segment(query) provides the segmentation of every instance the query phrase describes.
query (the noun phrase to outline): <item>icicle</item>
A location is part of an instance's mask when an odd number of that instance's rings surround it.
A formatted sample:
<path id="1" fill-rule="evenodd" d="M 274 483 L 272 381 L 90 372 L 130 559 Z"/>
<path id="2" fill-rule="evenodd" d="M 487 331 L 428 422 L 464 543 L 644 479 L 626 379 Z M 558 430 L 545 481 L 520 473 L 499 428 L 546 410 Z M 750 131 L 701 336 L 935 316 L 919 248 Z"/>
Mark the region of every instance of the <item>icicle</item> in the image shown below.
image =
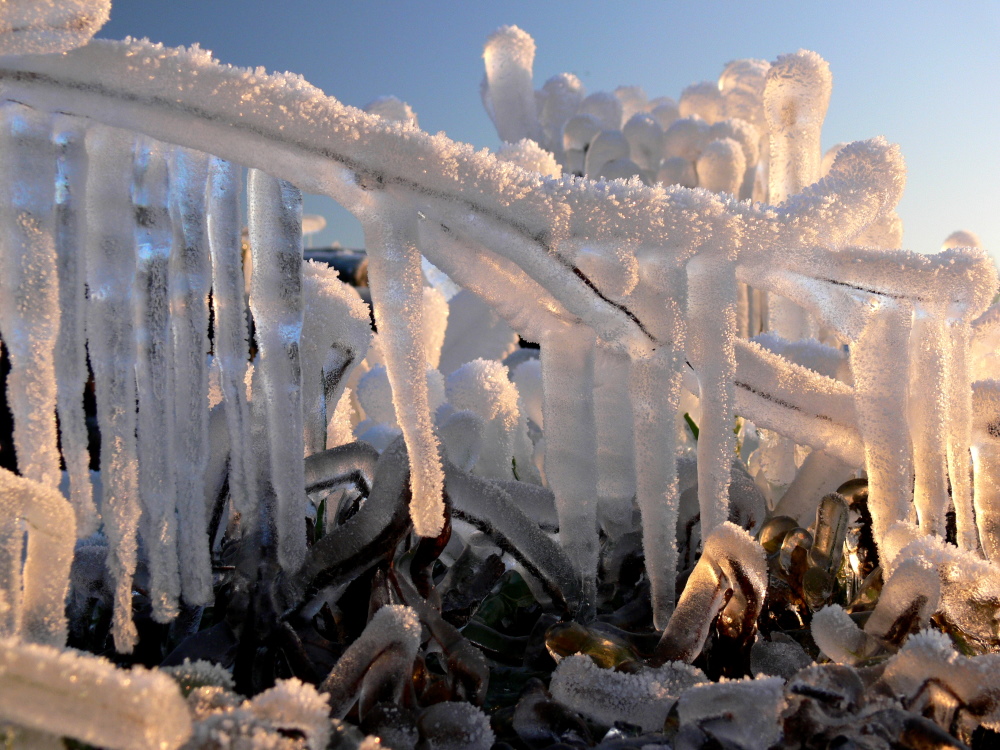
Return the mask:
<path id="1" fill-rule="evenodd" d="M 945 516 L 948 504 L 947 453 L 940 448 L 947 445 L 947 427 L 948 401 L 946 395 L 946 324 L 942 318 L 943 310 L 928 310 L 919 305 L 914 311 L 910 342 L 910 365 L 907 413 L 909 432 L 913 445 L 914 475 L 914 503 L 920 528 L 926 534 L 945 535 Z"/>
<path id="2" fill-rule="evenodd" d="M 271 476 L 275 497 L 278 559 L 282 569 L 296 571 L 304 560 L 306 544 L 305 531 L 306 500 L 304 482 L 300 342 L 303 320 L 302 280 L 301 193 L 291 184 L 277 180 L 258 170 L 251 170 L 248 184 L 250 241 L 253 258 L 253 272 L 250 306 L 254 316 L 264 392 L 255 391 L 254 399 L 265 399 Z"/>
<path id="3" fill-rule="evenodd" d="M 974 496 L 976 520 L 984 552 L 988 560 L 995 563 L 1000 561 L 1000 381 L 996 380 L 977 381 L 973 386 L 973 438 L 972 455 L 974 467 Z"/>
<path id="4" fill-rule="evenodd" d="M 661 631 L 666 627 L 674 608 L 678 558 L 676 535 L 678 512 L 677 468 L 675 459 L 676 431 L 674 424 L 679 397 L 684 357 L 679 349 L 664 346 L 654 355 L 644 358 L 633 358 L 629 372 L 628 389 L 632 409 L 637 500 L 642 517 L 642 536 L 647 574 L 650 579 L 654 626 Z"/>
<path id="5" fill-rule="evenodd" d="M 595 593 L 598 557 L 597 500 L 597 441 L 593 399 L 595 342 L 594 332 L 584 326 L 575 326 L 565 330 L 550 333 L 541 344 L 545 432 L 546 439 L 545 474 L 547 482 L 555 495 L 560 528 L 560 542 L 583 580 L 586 601 L 591 607 Z"/>
<path id="6" fill-rule="evenodd" d="M 54 120 L 54 141 L 56 145 L 55 238 L 59 277 L 60 327 L 55 352 L 59 427 L 61 446 L 70 482 L 70 499 L 75 509 L 78 533 L 82 538 L 96 531 L 99 519 L 94 501 L 89 469 L 90 465 L 86 419 L 83 403 L 84 392 L 88 378 L 85 325 L 86 305 L 85 290 L 84 217 L 83 200 L 87 176 L 87 157 L 85 149 L 85 120 L 57 114 Z"/>
<path id="7" fill-rule="evenodd" d="M 174 454 L 177 489 L 178 538 L 183 599 L 190 604 L 208 604 L 213 598 L 204 478 L 208 448 L 208 294 L 211 282 L 205 220 L 205 203 L 208 155 L 178 148 L 170 153 L 170 213 L 174 230 L 174 242 L 169 264 L 169 282 L 172 355 L 174 372 L 172 401 L 175 421 Z"/>
<path id="8" fill-rule="evenodd" d="M 971 427 L 972 423 L 972 393 L 968 357 L 971 329 L 967 320 L 960 318 L 947 321 L 946 386 L 944 393 L 948 401 L 947 444 L 948 471 L 952 489 L 952 500 L 955 508 L 958 546 L 964 550 L 976 551 L 980 549 L 972 500 L 970 447 L 972 443 Z"/>
<path id="9" fill-rule="evenodd" d="M 134 290 L 134 319 L 137 357 L 136 378 L 138 405 L 137 450 L 142 459 L 138 467 L 140 498 L 143 510 L 142 533 L 149 561 L 150 583 L 154 620 L 166 623 L 177 614 L 181 585 L 177 544 L 177 486 L 174 475 L 174 373 L 171 354 L 168 270 L 173 237 L 168 204 L 167 156 L 162 144 L 142 137 L 136 145 L 135 178 L 132 195 L 135 212 L 136 272 Z"/>
<path id="10" fill-rule="evenodd" d="M 889 364 L 906 362 L 910 316 L 909 310 L 892 300 L 885 300 L 882 307 L 851 348 L 851 369 L 854 377 L 859 431 L 864 441 L 865 463 L 869 480 L 869 508 L 871 512 L 875 542 L 881 544 L 884 534 L 896 520 L 908 520 L 911 509 L 911 489 L 913 485 L 913 469 L 910 436 L 899 427 L 905 423 L 907 379 Z"/>
<path id="11" fill-rule="evenodd" d="M 90 158 L 86 187 L 86 273 L 89 292 L 87 315 L 88 349 L 96 387 L 98 423 L 102 437 L 100 462 L 103 497 L 101 508 L 108 543 L 108 567 L 116 584 L 112 633 L 117 651 L 130 654 L 138 635 L 132 619 L 132 579 L 136 563 L 139 516 L 136 432 L 135 348 L 132 318 L 132 291 L 136 268 L 134 242 L 133 207 L 129 195 L 133 167 L 133 136 L 125 131 L 95 126 L 88 131 L 87 147 Z"/>
<path id="12" fill-rule="evenodd" d="M 601 525 L 613 539 L 632 528 L 633 500 L 636 490 L 633 432 L 634 428 L 628 389 L 628 382 L 630 362 L 628 356 L 599 345 L 596 350 L 594 405 L 597 446 L 598 502 Z"/>
<path id="13" fill-rule="evenodd" d="M 207 204 L 207 227 L 212 266 L 212 297 L 214 332 L 214 352 L 221 371 L 220 379 L 231 449 L 229 483 L 233 511 L 247 522 L 257 517 L 259 500 L 257 492 L 252 441 L 248 437 L 251 432 L 246 383 L 248 367 L 248 342 L 247 315 L 242 260 L 240 206 L 241 184 L 241 169 L 226 161 L 213 157 L 209 162 Z"/>
<path id="14" fill-rule="evenodd" d="M 690 341 L 688 349 L 699 378 L 702 413 L 702 422 L 698 445 L 698 479 L 702 532 L 704 537 L 728 518 L 728 491 L 731 461 L 735 451 L 735 435 L 732 430 L 734 415 L 734 378 L 736 367 L 734 345 L 736 326 L 736 305 L 737 289 L 734 266 L 728 259 L 699 255 L 688 264 L 689 303 L 687 312 Z"/>
<path id="15" fill-rule="evenodd" d="M 12 102 L 5 102 L 0 107 L 0 171 L 4 176 L 0 188 L 0 328 L 11 361 L 11 370 L 7 381 L 9 405 L 14 419 L 14 442 L 20 475 L 57 488 L 61 477 L 55 420 L 57 393 L 54 349 L 59 331 L 60 301 L 54 233 L 55 148 L 51 140 L 51 116 Z"/>
<path id="16" fill-rule="evenodd" d="M 415 530 L 422 536 L 438 536 L 444 523 L 443 478 L 438 443 L 431 420 L 425 371 L 426 361 L 421 333 L 423 299 L 420 255 L 415 244 L 417 229 L 415 212 L 405 205 L 391 206 L 391 197 L 372 196 L 372 204 L 361 216 L 369 259 L 371 292 L 397 418 L 405 438 L 411 469 L 411 513 Z"/>

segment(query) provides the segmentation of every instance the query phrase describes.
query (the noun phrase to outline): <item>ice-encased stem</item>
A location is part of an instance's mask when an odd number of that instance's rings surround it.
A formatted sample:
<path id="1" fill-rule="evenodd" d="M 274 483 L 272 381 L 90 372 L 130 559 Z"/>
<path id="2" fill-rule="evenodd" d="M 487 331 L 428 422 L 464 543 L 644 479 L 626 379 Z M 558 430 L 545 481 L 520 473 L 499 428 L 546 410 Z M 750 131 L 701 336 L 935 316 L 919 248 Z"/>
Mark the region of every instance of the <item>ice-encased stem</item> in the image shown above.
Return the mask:
<path id="1" fill-rule="evenodd" d="M 27 529 L 27 547 L 23 563 L 23 577 L 6 575 L 1 578 L 23 582 L 23 590 L 7 588 L 5 592 L 14 612 L 16 631 L 24 641 L 48 645 L 60 648 L 66 644 L 67 626 L 65 606 L 76 537 L 74 509 L 58 490 L 29 479 L 20 477 L 5 469 L 0 469 L 0 508 L 5 518 L 23 519 L 25 526 L 17 528 L 20 536 Z M 19 569 L 22 562 L 20 554 L 16 560 L 0 559 L 0 570 L 12 565 Z M 4 634 L 11 634 L 5 627 Z"/>
<path id="2" fill-rule="evenodd" d="M 682 380 L 683 354 L 665 345 L 651 356 L 633 359 L 630 367 L 628 385 L 634 429 L 634 447 L 637 499 L 642 519 L 642 535 L 646 569 L 650 580 L 654 625 L 660 631 L 665 628 L 674 609 L 678 558 L 676 539 L 678 504 L 675 419 Z"/>
<path id="3" fill-rule="evenodd" d="M 57 386 L 57 407 L 61 448 L 70 482 L 70 500 L 75 510 L 78 534 L 83 537 L 95 532 L 99 521 L 89 473 L 90 460 L 86 419 L 83 402 L 84 393 L 88 377 L 85 324 L 86 309 L 83 199 L 87 176 L 87 158 L 85 146 L 85 120 L 63 115 L 54 117 L 53 138 L 56 146 L 55 239 L 59 279 L 60 327 L 55 350 L 55 362 Z"/>
<path id="4" fill-rule="evenodd" d="M 1000 425 L 1000 380 L 986 380 L 973 383 L 973 444 L 971 450 L 974 474 L 974 497 L 976 520 L 984 554 L 990 562 L 1000 561 L 1000 441 L 997 436 Z"/>
<path id="5" fill-rule="evenodd" d="M 184 699 L 176 682 L 163 672 L 136 667 L 130 670 L 117 669 L 109 660 L 82 653 L 6 639 L 0 642 L 0 720 L 40 731 L 50 732 L 111 750 L 176 750 L 191 734 L 191 721 Z"/>
<path id="6" fill-rule="evenodd" d="M 254 317 L 264 392 L 254 392 L 254 399 L 265 398 L 272 484 L 275 496 L 275 523 L 279 564 L 287 571 L 297 570 L 305 559 L 306 541 L 305 532 L 306 496 L 304 490 L 304 454 L 300 349 L 303 320 L 302 276 L 301 193 L 292 184 L 273 178 L 259 170 L 250 170 L 248 185 L 249 227 L 253 266 L 250 305 Z"/>
<path id="7" fill-rule="evenodd" d="M 688 317 L 689 353 L 697 371 L 700 387 L 702 421 L 698 444 L 698 492 L 701 515 L 702 532 L 705 537 L 728 518 L 728 493 L 731 461 L 735 451 L 735 435 L 732 428 L 734 416 L 734 377 L 736 369 L 735 345 L 737 284 L 733 262 L 703 253 L 688 263 Z"/>
<path id="8" fill-rule="evenodd" d="M 532 83 L 532 68 L 535 51 L 535 42 L 527 33 L 515 26 L 505 26 L 496 30 L 488 39 L 483 54 L 486 71 L 484 97 L 488 97 L 487 108 L 495 124 L 498 134 L 503 141 L 513 143 L 528 137 L 539 144 L 543 139 L 538 119 L 535 94 Z"/>
<path id="9" fill-rule="evenodd" d="M 248 437 L 251 433 L 250 411 L 247 399 L 246 378 L 248 366 L 248 337 L 246 300 L 242 259 L 240 201 L 242 188 L 241 169 L 226 161 L 213 157 L 209 160 L 207 204 L 207 227 L 212 266 L 212 298 L 214 318 L 214 352 L 221 371 L 221 384 L 231 448 L 229 486 L 233 511 L 248 521 L 257 515 L 259 503 L 253 466 L 253 444 Z"/>
<path id="10" fill-rule="evenodd" d="M 416 532 L 422 536 L 438 536 L 444 524 L 443 477 L 438 440 L 434 433 L 430 412 L 426 376 L 426 357 L 421 333 L 423 296 L 420 254 L 416 246 L 417 228 L 416 211 L 404 204 L 393 205 L 391 197 L 381 195 L 371 197 L 372 206 L 359 217 L 362 222 L 368 254 L 371 293 L 396 415 L 406 443 L 411 470 L 411 515 Z"/>
<path id="11" fill-rule="evenodd" d="M 208 294 L 211 282 L 205 212 L 208 155 L 176 147 L 170 154 L 170 182 L 169 205 L 174 235 L 169 267 L 170 328 L 173 364 L 174 456 L 177 493 L 178 537 L 182 594 L 185 601 L 193 605 L 208 604 L 213 596 L 204 478 L 208 452 Z"/>
<path id="12" fill-rule="evenodd" d="M 174 475 L 174 376 L 171 353 L 168 269 L 172 245 L 172 228 L 168 205 L 168 182 L 167 157 L 163 145 L 142 137 L 136 145 L 135 174 L 132 196 L 135 212 L 136 269 L 133 306 L 136 343 L 136 381 L 138 405 L 137 449 L 142 459 L 137 469 L 142 510 L 141 531 L 148 556 L 153 617 L 157 622 L 167 622 L 176 615 L 181 588 L 177 543 L 177 487 Z"/>
<path id="13" fill-rule="evenodd" d="M 393 605 L 383 607 L 376 612 L 359 638 L 346 649 L 340 659 L 320 685 L 320 691 L 327 695 L 333 717 L 342 718 L 355 702 L 362 681 L 373 661 L 388 654 L 399 669 L 408 671 L 412 666 L 420 645 L 421 633 L 420 621 L 413 609 L 405 606 Z"/>
<path id="14" fill-rule="evenodd" d="M 586 604 L 592 605 L 595 592 L 598 558 L 597 493 L 597 443 L 594 407 L 594 363 L 596 343 L 594 332 L 588 327 L 578 325 L 550 332 L 541 345 L 541 361 L 543 384 L 543 408 L 546 441 L 545 458 L 545 477 L 554 494 L 560 529 L 559 534 L 560 542 L 582 579 Z"/>
<path id="15" fill-rule="evenodd" d="M 925 534 L 945 535 L 945 516 L 949 500 L 948 493 L 947 451 L 942 451 L 941 446 L 947 446 L 948 393 L 946 389 L 946 324 L 941 315 L 942 311 L 930 311 L 918 306 L 914 311 L 910 342 L 910 363 L 908 403 L 907 411 L 909 432 L 913 445 L 914 471 L 914 503 L 920 528 Z"/>
<path id="16" fill-rule="evenodd" d="M 0 189 L 0 330 L 11 361 L 11 371 L 7 378 L 8 401 L 14 420 L 13 436 L 20 475 L 56 488 L 61 478 L 55 419 L 57 392 L 54 350 L 59 331 L 60 303 L 54 230 L 55 147 L 51 139 L 51 116 L 10 101 L 0 104 L 0 171 L 4 176 Z"/>
<path id="17" fill-rule="evenodd" d="M 899 426 L 906 424 L 906 404 L 907 378 L 891 365 L 906 362 L 911 315 L 905 305 L 886 299 L 882 307 L 868 324 L 851 348 L 850 361 L 855 384 L 856 410 L 859 430 L 864 442 L 865 463 L 869 480 L 869 509 L 872 515 L 874 538 L 879 545 L 889 527 L 898 520 L 907 520 L 912 507 L 913 468 L 910 435 Z"/>
<path id="18" fill-rule="evenodd" d="M 88 348 L 95 381 L 98 421 L 102 438 L 100 460 L 103 494 L 101 509 L 108 543 L 108 567 L 115 581 L 113 633 L 116 650 L 129 654 L 136 643 L 137 633 L 132 617 L 132 579 L 136 564 L 139 515 L 136 431 L 135 344 L 132 319 L 132 290 L 136 270 L 133 215 L 134 207 L 130 199 L 134 140 L 132 133 L 96 125 L 87 132 L 87 147 L 90 158 L 86 187 L 86 272 L 88 289 L 87 324 Z"/>

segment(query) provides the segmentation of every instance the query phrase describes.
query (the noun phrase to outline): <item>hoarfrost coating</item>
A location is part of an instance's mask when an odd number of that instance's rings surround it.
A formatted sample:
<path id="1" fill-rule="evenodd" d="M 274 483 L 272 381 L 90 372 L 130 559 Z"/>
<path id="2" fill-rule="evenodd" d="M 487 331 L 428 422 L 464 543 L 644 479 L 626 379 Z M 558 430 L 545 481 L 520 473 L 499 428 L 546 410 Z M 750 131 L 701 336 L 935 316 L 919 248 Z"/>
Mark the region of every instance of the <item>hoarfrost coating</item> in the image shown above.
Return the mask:
<path id="1" fill-rule="evenodd" d="M 602 572 L 623 562 L 602 558 L 602 539 L 623 549 L 640 538 L 659 642 L 645 667 L 607 682 L 584 656 L 565 659 L 551 682 L 554 697 L 600 723 L 622 715 L 647 730 L 659 729 L 674 700 L 683 726 L 746 743 L 733 721 L 759 700 L 754 735 L 780 740 L 780 717 L 796 688 L 775 677 L 694 686 L 704 674 L 692 667 L 713 628 L 751 648 L 774 566 L 808 568 L 807 600 L 827 603 L 857 504 L 831 492 L 850 474 L 866 471 L 870 525 L 886 585 L 864 629 L 837 603 L 816 610 L 811 634 L 828 658 L 851 665 L 889 657 L 882 681 L 918 705 L 921 655 L 988 728 L 998 720 L 973 683 L 989 679 L 989 659 L 960 657 L 935 635 L 914 636 L 900 651 L 892 639 L 938 619 L 985 643 L 997 637 L 998 387 L 987 364 L 996 353 L 998 273 L 972 233 L 957 232 L 929 258 L 898 249 L 897 205 L 906 177 L 899 149 L 880 138 L 840 146 L 828 161 L 818 147 L 832 82 L 829 66 L 813 51 L 728 64 L 717 84 L 694 84 L 676 102 L 629 87 L 590 93 L 569 73 L 533 89 L 534 40 L 521 29 L 503 26 L 486 43 L 482 100 L 506 145 L 495 155 L 419 131 L 414 113 L 399 100 L 377 100 L 364 112 L 344 106 L 296 76 L 222 66 L 206 52 L 135 41 L 86 41 L 107 15 L 106 2 L 7 3 L 0 12 L 0 161 L 0 263 L 4 287 L 0 325 L 12 367 L 8 383 L 19 474 L 4 473 L 0 501 L 0 689 L 10 693 L 3 718 L 31 732 L 52 731 L 104 745 L 177 747 L 193 730 L 198 742 L 295 730 L 319 748 L 329 739 L 323 700 L 340 716 L 369 709 L 374 690 L 404 695 L 422 644 L 421 627 L 463 670 L 461 692 L 482 702 L 484 659 L 428 602 L 413 559 L 452 534 L 452 518 L 480 530 L 520 566 L 534 596 L 586 624 L 595 621 Z M 385 571 L 371 621 L 315 690 L 288 680 L 241 704 L 224 685 L 190 703 L 212 707 L 192 731 L 170 682 L 65 652 L 64 599 L 71 580 L 70 541 L 101 533 L 78 545 L 71 600 L 108 583 L 114 648 L 128 654 L 140 643 L 132 604 L 141 589 L 161 625 L 212 603 L 224 539 L 237 540 L 240 583 L 267 589 L 254 601 L 287 635 L 287 614 L 335 605 L 351 578 L 389 555 L 412 528 L 423 538 Z M 328 194 L 364 225 L 376 335 L 356 294 L 323 269 L 302 262 L 301 190 Z M 495 735 L 478 707 L 445 701 L 425 710 L 418 730 L 429 744 L 489 747 Z M 101 446 L 99 492 L 91 485 L 81 403 L 88 354 L 94 375 Z M 62 694 L 66 680 L 104 685 L 123 698 L 106 717 Z M 247 166 L 249 260 L 241 248 L 240 173 Z M 69 701 L 57 727 L 43 722 L 50 695 Z M 691 572 L 678 602 L 679 532 Z M 142 695 L 158 703 L 152 716 L 129 715 Z M 58 495 L 60 448 L 69 479 L 68 502 Z M 540 346 L 538 357 L 515 350 L 515 334 Z M 953 510 L 956 546 L 942 541 Z"/>

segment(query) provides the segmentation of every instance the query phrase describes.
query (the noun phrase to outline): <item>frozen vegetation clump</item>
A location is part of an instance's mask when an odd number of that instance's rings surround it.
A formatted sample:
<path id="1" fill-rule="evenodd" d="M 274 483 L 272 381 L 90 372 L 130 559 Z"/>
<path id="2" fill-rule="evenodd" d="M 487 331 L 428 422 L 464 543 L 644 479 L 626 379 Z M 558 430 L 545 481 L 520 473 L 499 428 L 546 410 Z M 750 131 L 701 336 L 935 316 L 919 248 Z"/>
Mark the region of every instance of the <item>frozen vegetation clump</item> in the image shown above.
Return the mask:
<path id="1" fill-rule="evenodd" d="M 501 27 L 486 42 L 482 100 L 504 144 L 495 155 L 422 132 L 410 107 L 395 98 L 376 99 L 365 112 L 344 106 L 294 75 L 225 67 L 200 48 L 166 48 L 144 40 L 90 41 L 109 13 L 107 1 L 19 2 L 0 4 L 0 315 L 18 471 L 0 470 L 0 730 L 10 747 L 479 749 L 576 748 L 992 748 L 1000 732 L 1000 387 L 993 378 L 1000 341 L 997 270 L 972 233 L 956 231 L 932 257 L 900 250 L 904 168 L 899 150 L 881 138 L 819 150 L 832 77 L 826 62 L 812 51 L 727 64 L 718 80 L 653 100 L 637 87 L 589 93 L 568 73 L 533 88 L 534 40 L 518 27 Z M 328 265 L 303 261 L 301 190 L 332 196 L 363 223 L 371 306 Z"/>

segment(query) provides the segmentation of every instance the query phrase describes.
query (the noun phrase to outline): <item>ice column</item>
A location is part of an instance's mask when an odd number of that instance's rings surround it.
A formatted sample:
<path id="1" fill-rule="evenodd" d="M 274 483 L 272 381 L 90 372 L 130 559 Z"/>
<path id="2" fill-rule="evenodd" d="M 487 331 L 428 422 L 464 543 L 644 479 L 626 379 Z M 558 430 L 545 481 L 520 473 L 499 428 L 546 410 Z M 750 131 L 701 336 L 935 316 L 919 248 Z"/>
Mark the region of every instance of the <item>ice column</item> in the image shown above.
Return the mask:
<path id="1" fill-rule="evenodd" d="M 8 377 L 8 399 L 14 419 L 14 441 L 20 475 L 56 488 L 61 478 L 55 419 L 57 393 L 54 349 L 59 331 L 59 288 L 54 233 L 55 150 L 51 138 L 51 116 L 13 102 L 1 104 L 0 171 L 4 176 L 0 189 L 0 328 L 11 359 L 11 371 Z"/>
<path id="2" fill-rule="evenodd" d="M 257 517 L 258 505 L 253 459 L 250 414 L 247 398 L 248 340 L 247 315 L 242 257 L 240 205 L 241 187 L 241 169 L 226 161 L 214 157 L 209 160 L 207 204 L 207 227 L 212 266 L 212 291 L 215 358 L 221 370 L 221 386 L 231 450 L 229 484 L 233 510 L 248 522 Z"/>
<path id="3" fill-rule="evenodd" d="M 768 71 L 763 97 L 765 114 L 770 131 L 770 157 L 768 169 L 769 192 L 768 203 L 778 205 L 819 179 L 822 160 L 820 136 L 832 88 L 832 77 L 827 63 L 817 53 L 801 50 L 797 53 L 780 56 Z M 786 339 L 794 340 L 809 337 L 808 318 L 802 309 L 790 301 L 774 296 L 769 301 L 770 326 Z"/>
<path id="4" fill-rule="evenodd" d="M 947 323 L 948 347 L 946 365 L 946 392 L 948 401 L 947 446 L 948 469 L 952 487 L 952 498 L 956 513 L 957 543 L 961 549 L 974 551 L 979 549 L 972 495 L 970 447 L 972 443 L 972 395 L 968 356 L 971 333 L 969 322 L 963 318 L 948 318 Z"/>
<path id="5" fill-rule="evenodd" d="M 974 492 L 976 519 L 984 551 L 988 560 L 995 563 L 1000 561 L 1000 381 L 996 380 L 977 381 L 973 386 L 974 398 L 973 448 L 972 453 L 974 465 Z"/>
<path id="6" fill-rule="evenodd" d="M 405 204 L 396 204 L 388 195 L 368 195 L 367 205 L 358 209 L 358 216 L 362 223 L 369 257 L 370 283 L 378 330 L 398 422 L 405 438 L 411 469 L 411 516 L 418 535 L 434 537 L 440 534 L 444 521 L 443 484 L 444 480 L 438 444 L 430 414 L 426 372 L 426 358 L 421 330 L 423 307 L 421 256 L 416 246 L 417 228 L 417 213 Z"/>
<path id="7" fill-rule="evenodd" d="M 210 261 L 206 234 L 205 203 L 208 162 L 208 155 L 177 147 L 171 152 L 169 205 L 174 231 L 174 244 L 169 264 L 169 285 L 172 351 L 174 375 L 174 458 L 176 464 L 178 536 L 182 590 L 185 601 L 197 605 L 210 603 L 213 596 L 204 478 L 208 449 L 208 294 L 210 287 Z"/>
<path id="8" fill-rule="evenodd" d="M 90 159 L 86 187 L 87 230 L 86 235 L 86 273 L 89 292 L 87 315 L 88 346 L 96 385 L 98 423 L 102 437 L 100 462 L 103 492 L 102 511 L 105 533 L 108 538 L 108 567 L 115 581 L 113 635 L 117 651 L 131 653 L 138 635 L 132 619 L 132 579 L 136 563 L 139 516 L 136 432 L 135 346 L 132 318 L 132 291 L 136 268 L 134 241 L 133 206 L 130 199 L 134 140 L 129 132 L 94 125 L 87 133 L 87 146 Z"/>
<path id="9" fill-rule="evenodd" d="M 627 355 L 604 347 L 598 347 L 596 351 L 594 405 L 596 425 L 598 482 L 597 491 L 601 524 L 613 539 L 631 529 L 633 501 L 636 491 L 632 414 L 628 385 L 630 363 Z"/>
<path id="10" fill-rule="evenodd" d="M 181 586 L 177 545 L 177 488 L 175 480 L 173 390 L 174 376 L 171 357 L 168 269 L 172 244 L 172 228 L 168 205 L 167 157 L 163 144 L 142 137 L 136 145 L 135 178 L 132 193 L 135 215 L 136 264 L 134 314 L 136 345 L 136 380 L 138 404 L 138 453 L 142 458 L 137 470 L 143 512 L 142 533 L 149 561 L 153 618 L 159 622 L 167 622 L 176 615 Z"/>
<path id="11" fill-rule="evenodd" d="M 597 442 L 593 395 L 594 385 L 595 333 L 581 324 L 549 333 L 541 345 L 541 358 L 543 382 L 543 407 L 546 443 L 545 460 L 545 477 L 555 496 L 560 532 L 560 542 L 583 581 L 585 601 L 592 606 L 595 592 L 598 557 L 597 500 Z"/>
<path id="12" fill-rule="evenodd" d="M 253 261 L 250 303 L 255 323 L 264 393 L 255 392 L 254 398 L 266 398 L 266 407 L 271 476 L 276 502 L 275 521 L 279 563 L 284 570 L 295 571 L 301 566 L 306 552 L 305 519 L 306 503 L 303 456 L 302 379 L 300 359 L 300 343 L 303 320 L 302 278 L 301 193 L 289 183 L 275 179 L 260 170 L 250 170 L 248 190 L 250 239 Z"/>
<path id="13" fill-rule="evenodd" d="M 948 393 L 946 389 L 946 346 L 947 332 L 942 309 L 927 310 L 919 304 L 914 311 L 910 343 L 910 380 L 907 406 L 909 431 L 913 444 L 914 470 L 914 503 L 920 528 L 926 534 L 945 535 L 945 516 L 948 504 L 947 453 L 940 448 L 947 445 L 947 433 Z"/>
<path id="14" fill-rule="evenodd" d="M 696 256 L 688 264 L 689 302 L 688 306 L 689 352 L 698 375 L 702 410 L 701 430 L 698 442 L 698 491 L 703 538 L 728 519 L 728 490 L 731 472 L 730 468 L 735 449 L 735 435 L 733 431 L 734 397 L 736 309 L 737 287 L 734 263 L 721 252 L 715 251 Z"/>
<path id="15" fill-rule="evenodd" d="M 85 120 L 58 114 L 54 119 L 53 135 L 56 146 L 55 241 L 59 277 L 60 327 L 55 351 L 59 428 L 62 451 L 70 481 L 70 499 L 76 514 L 78 534 L 83 537 L 95 532 L 98 524 L 97 511 L 94 503 L 89 468 L 88 436 L 83 401 L 84 392 L 88 378 L 85 324 L 85 258 L 83 250 L 83 200 L 87 171 L 87 157 L 85 147 Z"/>
<path id="16" fill-rule="evenodd" d="M 872 317 L 851 349 L 851 367 L 855 385 L 856 412 L 859 430 L 864 442 L 865 463 L 869 480 L 869 509 L 872 516 L 875 541 L 880 545 L 890 525 L 900 520 L 909 520 L 913 482 L 913 465 L 909 432 L 899 427 L 906 423 L 906 400 L 907 378 L 899 372 L 899 363 L 906 362 L 911 314 L 906 304 L 884 298 L 881 308 Z"/>

